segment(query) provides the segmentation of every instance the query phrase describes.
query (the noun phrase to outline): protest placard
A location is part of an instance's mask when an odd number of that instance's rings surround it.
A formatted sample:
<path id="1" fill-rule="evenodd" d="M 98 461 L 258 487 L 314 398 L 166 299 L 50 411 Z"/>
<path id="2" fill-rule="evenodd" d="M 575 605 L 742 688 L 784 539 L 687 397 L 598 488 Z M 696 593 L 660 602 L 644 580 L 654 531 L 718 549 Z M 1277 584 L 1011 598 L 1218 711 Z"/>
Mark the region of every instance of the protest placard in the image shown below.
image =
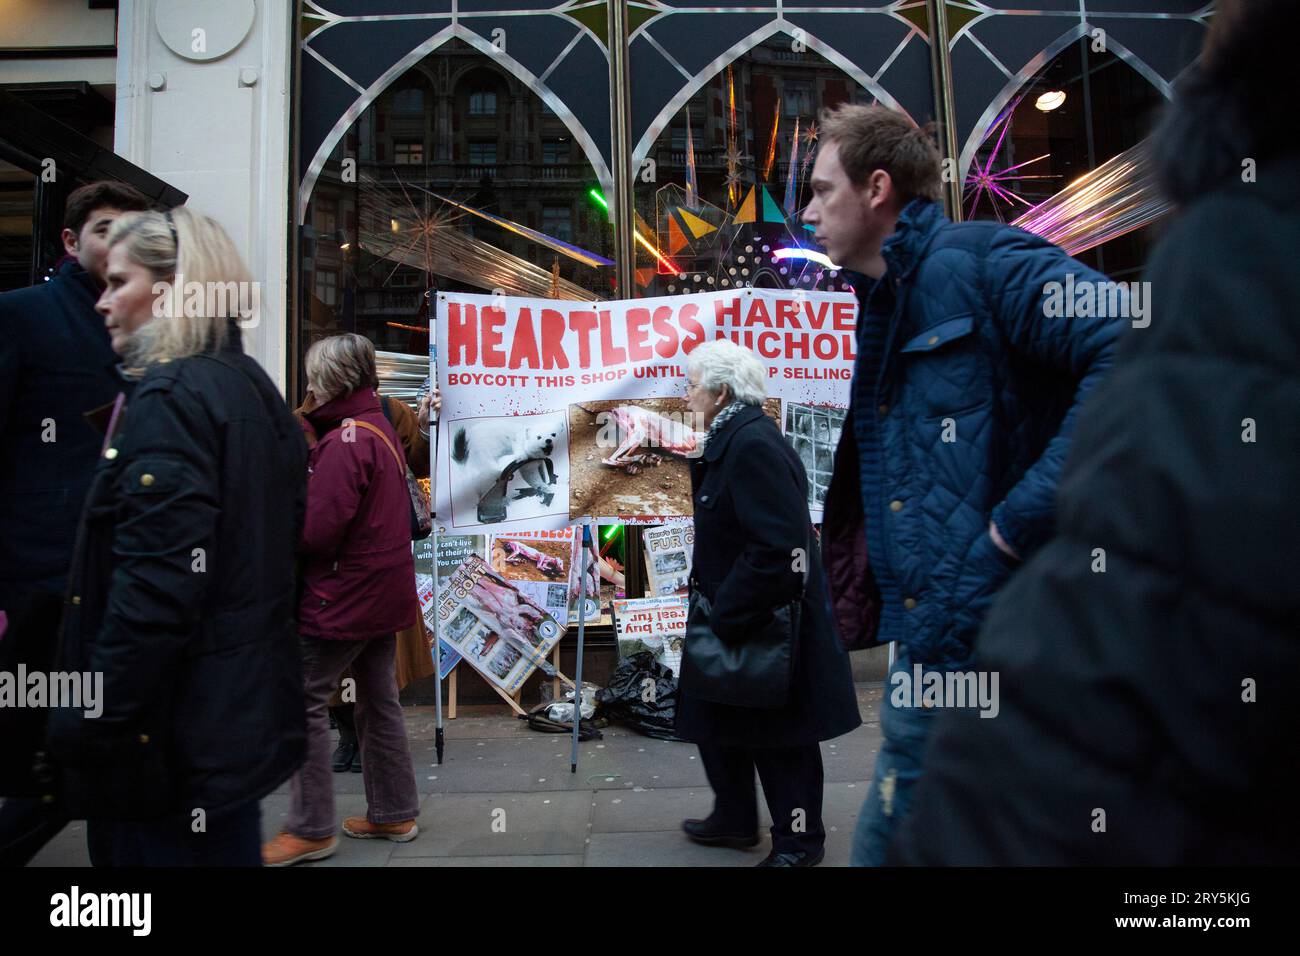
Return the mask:
<path id="1" fill-rule="evenodd" d="M 768 368 L 769 413 L 785 427 L 785 405 L 841 410 L 847 406 L 855 355 L 856 300 L 851 294 L 769 289 L 743 289 L 659 298 L 590 303 L 439 292 L 434 330 L 443 407 L 438 426 L 438 516 L 450 532 L 566 527 L 585 516 L 598 520 L 654 524 L 692 514 L 688 462 L 701 452 L 703 431 L 684 403 L 685 370 L 690 351 L 703 342 L 726 337 L 753 349 Z M 818 477 L 817 423 L 809 418 L 808 453 L 800 456 L 813 466 L 809 485 Z M 809 507 L 815 522 L 822 518 L 815 490 Z"/>

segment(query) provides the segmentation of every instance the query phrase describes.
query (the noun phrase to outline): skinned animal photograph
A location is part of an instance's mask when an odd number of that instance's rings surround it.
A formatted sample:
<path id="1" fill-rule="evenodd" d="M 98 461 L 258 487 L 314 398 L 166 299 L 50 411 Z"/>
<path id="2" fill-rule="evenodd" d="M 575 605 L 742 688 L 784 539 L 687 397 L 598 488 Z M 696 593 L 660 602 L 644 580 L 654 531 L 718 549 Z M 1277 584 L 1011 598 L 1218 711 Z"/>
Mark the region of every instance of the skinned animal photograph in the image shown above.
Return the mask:
<path id="1" fill-rule="evenodd" d="M 615 401 L 595 401 L 569 405 L 569 460 L 572 471 L 569 506 L 571 520 L 586 516 L 613 518 L 690 516 L 693 512 L 689 464 L 702 453 L 704 432 L 683 398 L 644 398 Z M 780 422 L 780 399 L 767 399 L 763 411 Z"/>
<path id="2" fill-rule="evenodd" d="M 700 453 L 703 435 L 693 427 L 694 415 L 686 407 L 684 398 L 647 398 L 621 401 L 593 401 L 569 406 L 570 443 L 569 458 L 573 469 L 569 505 L 571 519 L 583 516 L 603 517 L 679 515 L 691 513 L 689 461 Z"/>

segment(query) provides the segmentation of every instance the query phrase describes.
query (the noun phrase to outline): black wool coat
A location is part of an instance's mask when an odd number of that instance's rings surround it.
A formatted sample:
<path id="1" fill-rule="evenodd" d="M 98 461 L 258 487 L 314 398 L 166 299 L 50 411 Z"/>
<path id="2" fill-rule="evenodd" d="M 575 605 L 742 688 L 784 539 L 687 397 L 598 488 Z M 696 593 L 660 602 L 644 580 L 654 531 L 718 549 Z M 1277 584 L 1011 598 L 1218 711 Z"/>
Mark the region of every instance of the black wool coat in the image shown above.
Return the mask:
<path id="1" fill-rule="evenodd" d="M 1293 257 L 1300 244 L 1300 148 L 1258 165 L 1258 181 L 1242 182 L 1239 157 L 1259 154 L 1240 142 L 1198 147 L 1196 140 L 1250 127 L 1232 117 L 1220 83 L 1203 109 L 1184 100 L 1173 125 L 1193 137 L 1164 143 L 1163 160 L 1195 169 L 1222 162 L 1224 178 L 1203 184 L 1155 250 L 1149 269 L 1150 326 L 1125 332 L 1113 374 L 1086 402 L 1060 489 L 1057 536 L 1015 576 L 992 608 L 975 648 L 982 668 L 1000 673 L 1000 713 L 985 720 L 974 710 L 944 712 L 931 736 L 923 778 L 893 848 L 893 862 L 926 865 L 1087 865 L 1164 866 L 1295 863 L 1300 856 L 1295 730 L 1300 724 L 1300 590 L 1296 587 L 1300 556 L 1300 279 Z"/>
<path id="2" fill-rule="evenodd" d="M 702 744 L 753 747 L 787 747 L 827 740 L 851 731 L 861 723 L 849 660 L 833 630 L 828 596 L 818 548 L 808 515 L 807 478 L 802 463 L 775 423 L 757 407 L 748 407 L 726 423 L 691 465 L 695 529 L 693 568 L 698 586 L 712 604 L 712 630 L 724 640 L 743 641 L 748 630 L 764 622 L 773 611 L 797 597 L 804 575 L 793 570 L 795 549 L 806 548 L 810 559 L 790 704 L 786 708 L 769 710 L 734 707 L 692 699 L 686 691 L 679 692 L 676 732 L 685 739 Z M 689 638 L 684 653 L 691 653 Z"/>
<path id="3" fill-rule="evenodd" d="M 200 806 L 209 813 L 262 797 L 292 775 L 305 756 L 306 727 L 298 636 L 296 554 L 304 523 L 307 450 L 301 430 L 265 371 L 240 348 L 239 329 L 232 324 L 226 349 L 153 366 L 136 387 L 120 431 L 94 470 L 69 577 L 61 647 L 61 669 L 102 674 L 102 715 L 88 718 L 80 708 L 56 708 L 50 718 L 49 751 L 63 781 L 63 800 L 72 816 L 113 819 L 122 805 L 157 816 Z"/>
<path id="4" fill-rule="evenodd" d="M 83 415 L 110 402 L 125 389 L 102 317 L 94 311 L 100 291 L 89 274 L 75 262 L 66 262 L 48 282 L 0 295 L 0 464 L 0 608 L 14 609 L 11 602 L 27 591 L 59 596 L 65 584 L 79 514 L 103 438 Z"/>

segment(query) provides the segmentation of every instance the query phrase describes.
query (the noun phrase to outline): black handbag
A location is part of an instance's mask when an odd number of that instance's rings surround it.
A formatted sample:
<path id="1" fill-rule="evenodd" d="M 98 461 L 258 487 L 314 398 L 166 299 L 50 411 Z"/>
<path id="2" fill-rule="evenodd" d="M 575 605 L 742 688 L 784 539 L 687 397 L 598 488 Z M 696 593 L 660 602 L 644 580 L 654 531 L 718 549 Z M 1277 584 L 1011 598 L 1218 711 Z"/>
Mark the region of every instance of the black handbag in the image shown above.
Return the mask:
<path id="1" fill-rule="evenodd" d="M 784 708 L 789 704 L 796 662 L 803 604 L 808 576 L 807 564 L 798 598 L 775 610 L 769 620 L 747 634 L 742 641 L 730 642 L 721 640 L 710 626 L 711 602 L 698 588 L 692 575 L 680 685 L 683 695 L 707 702 L 731 706 L 767 710 Z"/>

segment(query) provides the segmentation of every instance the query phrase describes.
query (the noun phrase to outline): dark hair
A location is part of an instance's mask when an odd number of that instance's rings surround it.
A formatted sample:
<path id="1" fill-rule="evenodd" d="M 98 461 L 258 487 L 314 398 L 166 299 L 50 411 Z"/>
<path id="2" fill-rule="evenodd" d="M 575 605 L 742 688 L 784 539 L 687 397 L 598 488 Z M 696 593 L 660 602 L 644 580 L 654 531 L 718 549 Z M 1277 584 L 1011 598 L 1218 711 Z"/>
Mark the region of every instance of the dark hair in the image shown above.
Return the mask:
<path id="1" fill-rule="evenodd" d="M 64 227 L 79 234 L 93 211 L 102 208 L 109 208 L 124 212 L 137 212 L 152 211 L 156 206 L 148 197 L 130 185 L 122 182 L 108 180 L 94 182 L 73 190 L 68 197 L 65 208 Z"/>
<path id="2" fill-rule="evenodd" d="M 878 105 L 845 104 L 822 113 L 822 142 L 835 142 L 839 149 L 839 160 L 851 182 L 860 187 L 876 169 L 887 172 L 900 199 L 900 207 L 915 198 L 938 200 L 942 194 L 940 156 L 930 127 L 919 128 L 901 114 Z"/>

